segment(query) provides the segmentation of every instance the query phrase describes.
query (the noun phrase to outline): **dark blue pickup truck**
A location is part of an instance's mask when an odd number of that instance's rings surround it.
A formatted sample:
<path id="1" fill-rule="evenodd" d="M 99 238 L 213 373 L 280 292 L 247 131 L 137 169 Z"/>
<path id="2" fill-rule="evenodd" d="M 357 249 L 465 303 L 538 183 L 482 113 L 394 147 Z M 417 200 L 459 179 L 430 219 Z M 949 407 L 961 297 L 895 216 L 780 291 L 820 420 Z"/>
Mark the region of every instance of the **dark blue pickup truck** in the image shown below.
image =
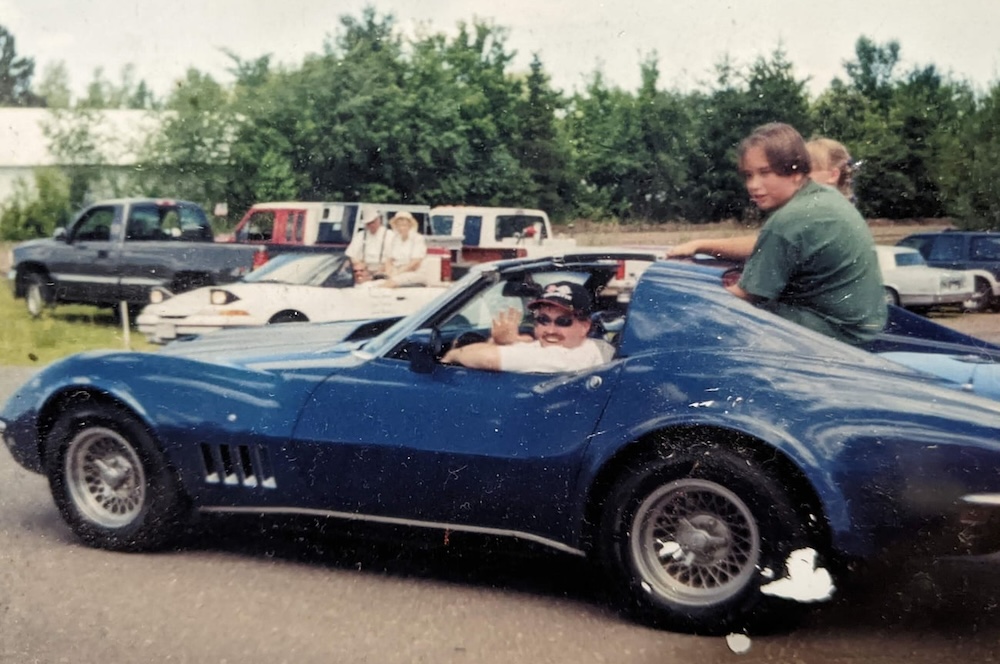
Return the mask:
<path id="1" fill-rule="evenodd" d="M 14 247 L 9 278 L 16 298 L 25 298 L 29 313 L 37 317 L 47 305 L 62 303 L 81 303 L 113 307 L 124 300 L 133 311 L 148 303 L 150 289 L 157 286 L 179 292 L 206 285 L 231 282 L 252 270 L 257 247 L 217 242 L 202 207 L 187 201 L 144 198 L 129 198 L 97 202 L 82 210 L 68 227 L 57 229 L 52 238 L 26 241 Z"/>

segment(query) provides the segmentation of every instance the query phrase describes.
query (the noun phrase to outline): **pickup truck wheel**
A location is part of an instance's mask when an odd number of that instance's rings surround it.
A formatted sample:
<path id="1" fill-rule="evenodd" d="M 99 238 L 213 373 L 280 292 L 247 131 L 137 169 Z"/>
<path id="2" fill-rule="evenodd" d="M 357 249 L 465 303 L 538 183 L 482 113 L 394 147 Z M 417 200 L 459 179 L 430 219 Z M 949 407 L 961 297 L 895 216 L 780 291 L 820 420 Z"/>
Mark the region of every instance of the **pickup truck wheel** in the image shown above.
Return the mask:
<path id="1" fill-rule="evenodd" d="M 50 305 L 52 301 L 52 289 L 51 285 L 43 275 L 36 272 L 27 275 L 25 295 L 27 309 L 30 316 L 36 318 L 40 316 L 46 307 Z"/>
<path id="2" fill-rule="evenodd" d="M 778 483 L 748 459 L 719 445 L 711 445 L 706 451 L 678 453 L 631 468 L 608 498 L 601 521 L 598 552 L 613 581 L 613 591 L 632 614 L 653 624 L 704 634 L 754 628 L 788 617 L 792 604 L 765 594 L 761 587 L 784 573 L 790 553 L 808 544 L 804 522 Z"/>
<path id="3" fill-rule="evenodd" d="M 90 546 L 121 551 L 139 551 L 160 547 L 174 533 L 186 513 L 186 502 L 175 474 L 143 424 L 121 407 L 89 404 L 69 409 L 60 416 L 46 440 L 46 469 L 53 498 L 64 519 L 78 537 Z"/>

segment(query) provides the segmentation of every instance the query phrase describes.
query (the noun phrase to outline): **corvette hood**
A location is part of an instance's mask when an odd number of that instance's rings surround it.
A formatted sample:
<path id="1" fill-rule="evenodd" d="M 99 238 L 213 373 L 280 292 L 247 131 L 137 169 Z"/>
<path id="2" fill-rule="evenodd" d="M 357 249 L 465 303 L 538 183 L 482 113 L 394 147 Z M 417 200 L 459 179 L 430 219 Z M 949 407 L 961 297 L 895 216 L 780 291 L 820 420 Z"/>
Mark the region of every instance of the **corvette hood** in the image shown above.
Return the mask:
<path id="1" fill-rule="evenodd" d="M 363 341 L 344 341 L 361 326 L 371 321 L 340 321 L 327 323 L 311 323 L 295 324 L 287 334 L 272 327 L 248 328 L 221 331 L 186 340 L 179 340 L 169 343 L 160 351 L 161 355 L 180 356 L 202 361 L 249 366 L 264 364 L 270 366 L 287 361 L 297 365 L 311 361 L 324 362 L 333 356 L 341 356 L 362 345 Z"/>

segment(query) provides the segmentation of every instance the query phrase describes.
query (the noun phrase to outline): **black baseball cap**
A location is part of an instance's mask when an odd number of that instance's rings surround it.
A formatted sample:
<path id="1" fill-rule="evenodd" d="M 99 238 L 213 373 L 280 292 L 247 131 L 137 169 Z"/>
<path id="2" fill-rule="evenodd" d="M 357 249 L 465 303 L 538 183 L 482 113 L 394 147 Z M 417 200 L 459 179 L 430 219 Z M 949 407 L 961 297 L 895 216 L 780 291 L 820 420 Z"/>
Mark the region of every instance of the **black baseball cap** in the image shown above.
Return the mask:
<path id="1" fill-rule="evenodd" d="M 550 284 L 544 288 L 542 293 L 539 297 L 528 304 L 528 309 L 533 309 L 545 304 L 562 308 L 573 313 L 585 314 L 589 313 L 592 305 L 589 293 L 581 284 L 565 281 L 561 281 Z"/>

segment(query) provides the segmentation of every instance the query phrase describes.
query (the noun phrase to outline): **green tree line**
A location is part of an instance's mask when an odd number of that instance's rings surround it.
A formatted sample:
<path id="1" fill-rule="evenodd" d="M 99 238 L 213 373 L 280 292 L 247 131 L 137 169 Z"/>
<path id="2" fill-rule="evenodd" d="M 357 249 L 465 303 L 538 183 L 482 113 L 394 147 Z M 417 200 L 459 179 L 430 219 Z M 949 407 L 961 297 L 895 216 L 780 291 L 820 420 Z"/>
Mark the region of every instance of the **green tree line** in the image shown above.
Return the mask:
<path id="1" fill-rule="evenodd" d="M 690 92 L 664 87 L 654 51 L 640 64 L 641 84 L 634 92 L 611 84 L 596 70 L 581 91 L 568 94 L 555 88 L 536 54 L 527 72 L 513 69 L 507 29 L 481 20 L 458 24 L 456 33 L 400 34 L 393 16 L 368 7 L 358 16 L 343 16 L 322 48 L 297 66 L 274 66 L 268 54 L 247 60 L 228 52 L 234 81 L 226 86 L 193 67 L 165 99 L 157 99 L 126 65 L 117 84 L 97 72 L 84 97 L 72 103 L 64 70 L 54 66 L 32 87 L 33 61 L 16 56 L 13 37 L 0 26 L 0 106 L 48 105 L 55 119 L 47 128 L 53 151 L 67 167 L 38 174 L 33 187 L 25 183 L 0 211 L 0 235 L 12 239 L 48 232 L 101 183 L 117 195 L 171 196 L 211 204 L 224 201 L 235 219 L 254 202 L 270 200 L 358 200 L 541 207 L 558 220 L 615 220 L 623 223 L 698 222 L 754 218 L 734 163 L 737 143 L 754 128 L 769 121 L 789 122 L 805 136 L 824 135 L 845 142 L 859 166 L 855 180 L 859 206 L 865 216 L 894 219 L 949 216 L 965 227 L 1000 228 L 1000 83 L 983 92 L 929 64 L 902 72 L 899 44 L 860 37 L 843 73 L 815 98 L 780 47 L 744 66 L 721 58 L 711 81 Z M 161 111 L 159 127 L 145 139 L 138 168 L 109 177 L 101 162 L 100 108 L 142 108 Z"/>

